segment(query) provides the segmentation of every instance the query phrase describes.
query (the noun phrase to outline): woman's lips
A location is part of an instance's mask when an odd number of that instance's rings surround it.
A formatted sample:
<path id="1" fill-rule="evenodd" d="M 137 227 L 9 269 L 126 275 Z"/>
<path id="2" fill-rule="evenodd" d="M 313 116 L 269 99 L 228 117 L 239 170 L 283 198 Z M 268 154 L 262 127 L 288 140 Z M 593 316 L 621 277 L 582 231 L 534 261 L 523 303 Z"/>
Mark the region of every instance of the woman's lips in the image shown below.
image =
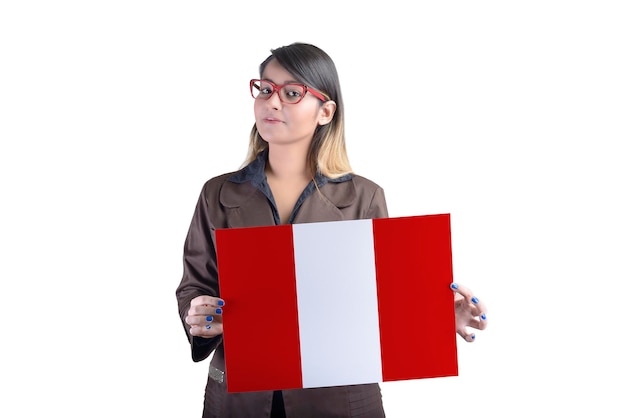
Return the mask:
<path id="1" fill-rule="evenodd" d="M 270 117 L 268 117 L 263 119 L 264 122 L 270 124 L 279 124 L 283 123 L 283 121 L 279 119 Z"/>

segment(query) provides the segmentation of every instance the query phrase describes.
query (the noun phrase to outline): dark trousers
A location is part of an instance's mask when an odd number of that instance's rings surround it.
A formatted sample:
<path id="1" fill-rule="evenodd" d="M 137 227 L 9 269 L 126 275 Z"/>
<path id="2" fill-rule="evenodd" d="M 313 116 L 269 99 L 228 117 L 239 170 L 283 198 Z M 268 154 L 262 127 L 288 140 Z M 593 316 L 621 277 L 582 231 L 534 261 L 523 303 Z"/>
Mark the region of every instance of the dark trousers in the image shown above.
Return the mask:
<path id="1" fill-rule="evenodd" d="M 282 393 L 282 391 L 274 391 L 273 393 L 272 406 L 270 418 L 286 418 L 286 415 L 284 407 L 284 403 Z"/>

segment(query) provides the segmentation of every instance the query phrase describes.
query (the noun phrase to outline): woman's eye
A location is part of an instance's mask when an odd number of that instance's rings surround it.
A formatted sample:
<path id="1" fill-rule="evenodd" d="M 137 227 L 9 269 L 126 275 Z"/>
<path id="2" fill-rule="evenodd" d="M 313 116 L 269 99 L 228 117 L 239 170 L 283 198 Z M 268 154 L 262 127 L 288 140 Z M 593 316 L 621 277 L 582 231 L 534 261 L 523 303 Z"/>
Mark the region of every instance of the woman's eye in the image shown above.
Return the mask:
<path id="1" fill-rule="evenodd" d="M 271 94 L 272 90 L 270 87 L 264 87 L 260 88 L 260 94 L 262 94 L 266 95 Z"/>
<path id="2" fill-rule="evenodd" d="M 287 96 L 290 97 L 297 97 L 301 96 L 302 93 L 298 90 L 287 90 Z"/>

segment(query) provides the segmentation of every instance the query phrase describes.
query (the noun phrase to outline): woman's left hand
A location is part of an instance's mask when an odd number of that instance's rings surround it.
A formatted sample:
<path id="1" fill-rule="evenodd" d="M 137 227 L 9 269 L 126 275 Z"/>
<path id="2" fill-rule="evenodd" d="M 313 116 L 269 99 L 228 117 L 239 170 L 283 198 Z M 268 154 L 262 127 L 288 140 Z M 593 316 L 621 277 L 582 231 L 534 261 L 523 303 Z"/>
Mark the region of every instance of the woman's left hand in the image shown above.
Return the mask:
<path id="1" fill-rule="evenodd" d="M 487 326 L 486 305 L 474 295 L 469 289 L 459 284 L 453 283 L 449 286 L 455 293 L 455 308 L 456 332 L 468 342 L 473 342 L 475 339 L 475 334 L 467 329 L 468 327 L 480 330 L 484 330 Z"/>

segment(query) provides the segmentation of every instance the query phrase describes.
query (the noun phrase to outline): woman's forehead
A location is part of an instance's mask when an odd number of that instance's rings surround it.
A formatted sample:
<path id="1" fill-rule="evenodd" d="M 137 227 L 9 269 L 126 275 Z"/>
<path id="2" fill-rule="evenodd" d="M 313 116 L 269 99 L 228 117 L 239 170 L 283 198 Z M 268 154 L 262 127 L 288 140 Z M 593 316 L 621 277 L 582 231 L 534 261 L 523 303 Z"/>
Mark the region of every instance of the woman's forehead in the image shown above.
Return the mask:
<path id="1" fill-rule="evenodd" d="M 296 83 L 298 82 L 293 75 L 286 70 L 276 59 L 272 59 L 265 67 L 261 76 L 264 79 L 271 81 L 276 84 Z"/>

